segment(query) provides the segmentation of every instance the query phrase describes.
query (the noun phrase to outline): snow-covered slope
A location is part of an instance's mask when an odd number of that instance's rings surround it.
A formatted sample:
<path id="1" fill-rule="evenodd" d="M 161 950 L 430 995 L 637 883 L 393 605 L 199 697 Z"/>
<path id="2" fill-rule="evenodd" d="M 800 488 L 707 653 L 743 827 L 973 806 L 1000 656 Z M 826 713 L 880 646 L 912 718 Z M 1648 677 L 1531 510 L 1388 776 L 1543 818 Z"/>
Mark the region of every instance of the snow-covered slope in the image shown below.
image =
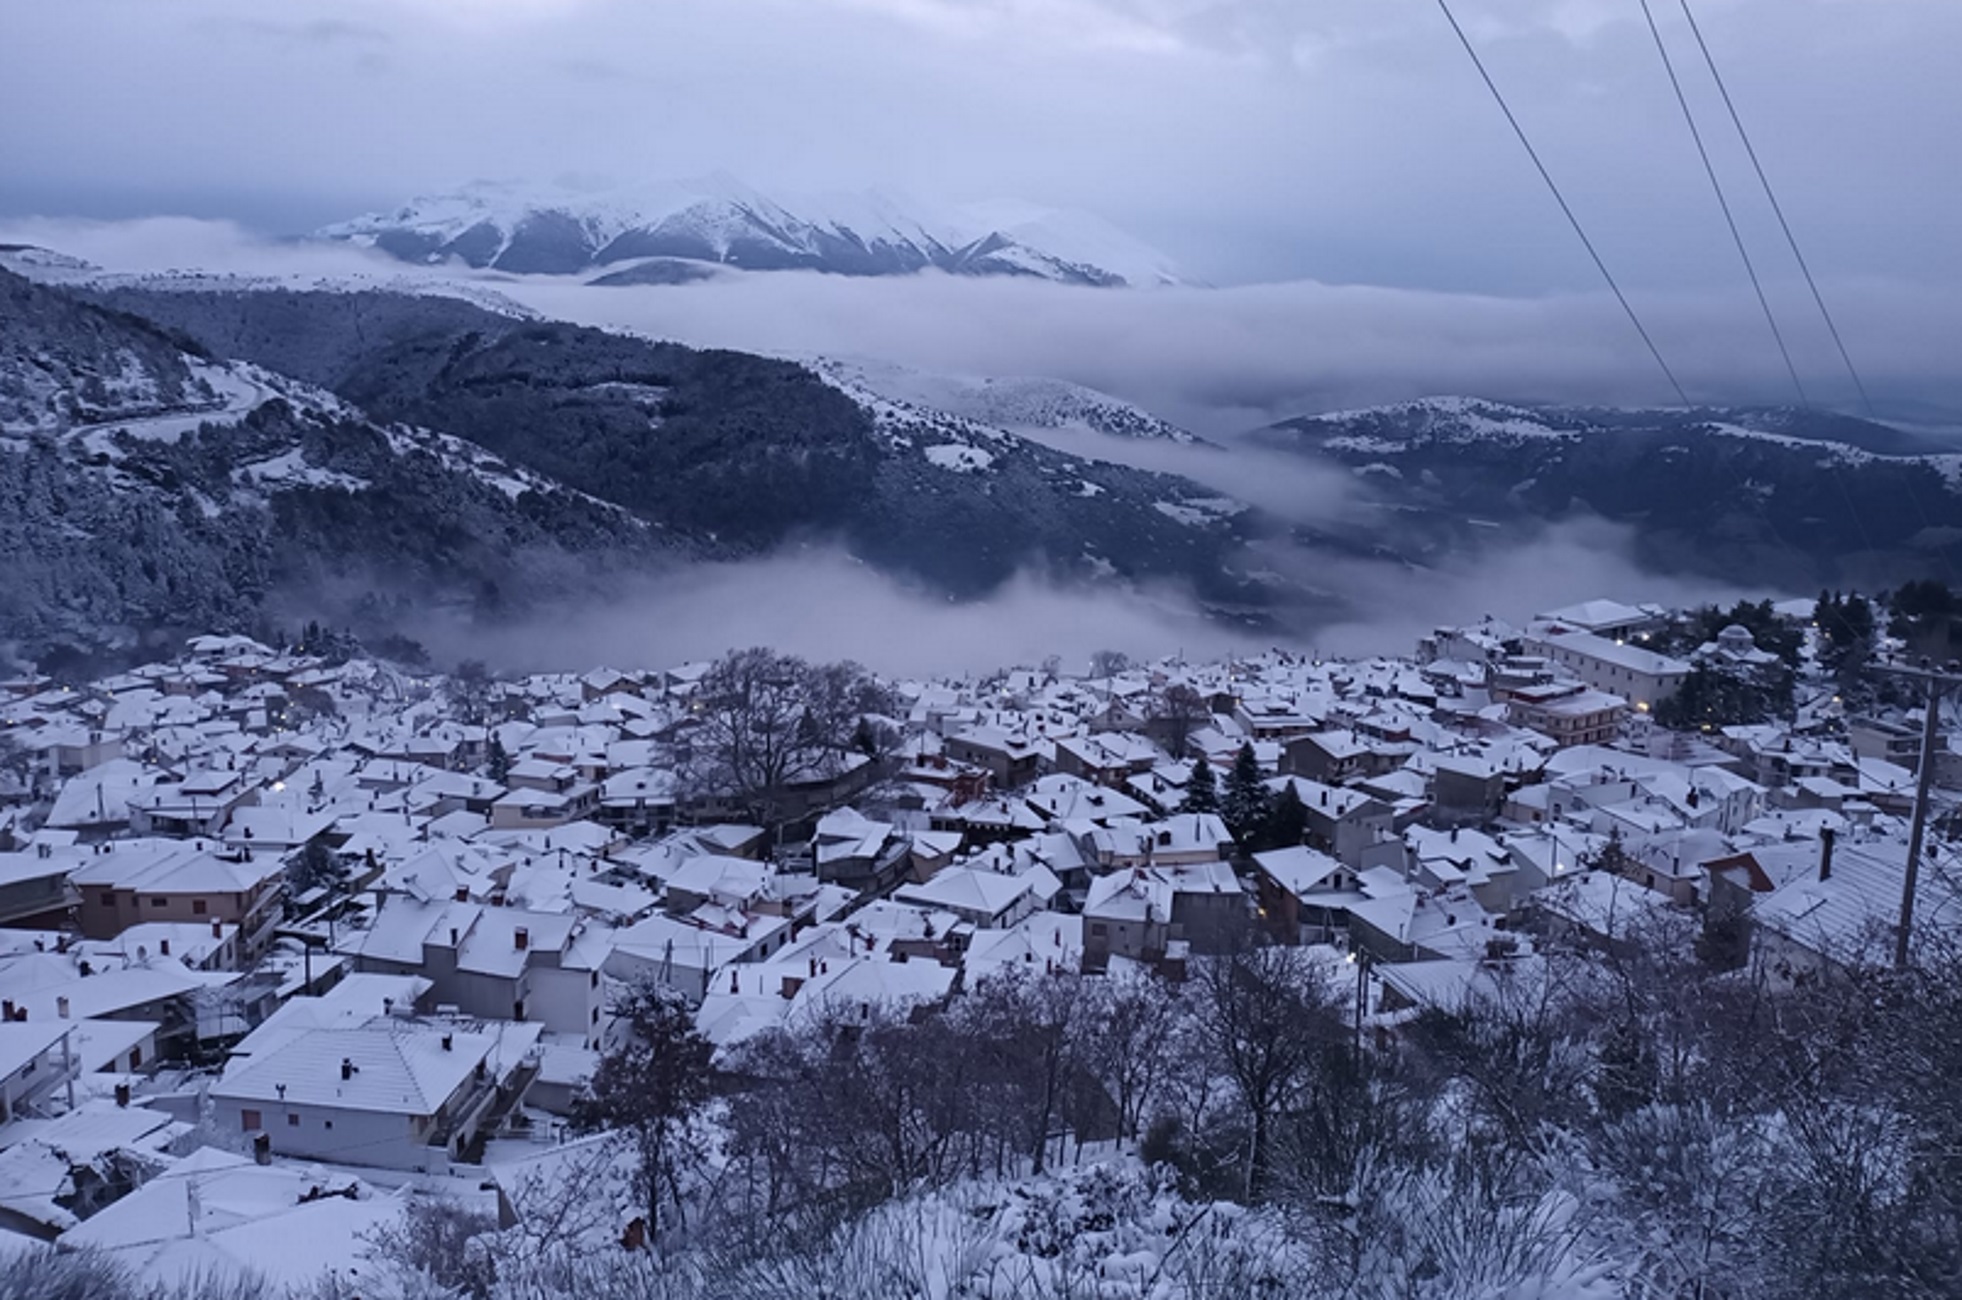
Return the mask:
<path id="1" fill-rule="evenodd" d="M 1466 398 L 1434 398 L 1289 420 L 1255 434 L 1254 441 L 1322 459 L 1355 475 L 1357 491 L 1380 509 L 1400 544 L 1424 554 L 1458 554 L 1496 526 L 1529 537 L 1550 524 L 1600 517 L 1630 529 L 1637 561 L 1657 572 L 1693 573 L 1744 586 L 1808 589 L 1854 583 L 1877 586 L 1938 572 L 1956 562 L 1962 526 L 1962 456 L 1954 442 L 1816 408 L 1769 407 L 1631 408 L 1518 406 Z"/>
<path id="2" fill-rule="evenodd" d="M 1952 447 L 1889 426 L 1824 410 L 1783 407 L 1614 408 L 1516 405 L 1463 396 L 1441 396 L 1302 417 L 1277 426 L 1312 438 L 1333 451 L 1401 451 L 1433 444 L 1521 445 L 1545 441 L 1570 442 L 1598 434 L 1639 432 L 1766 441 L 1797 450 L 1817 450 L 1850 464 L 1875 456 L 1950 460 Z"/>
<path id="3" fill-rule="evenodd" d="M 1193 443 L 1200 441 L 1194 434 L 1120 398 L 1063 380 L 1037 376 L 969 377 L 929 372 L 887 362 L 799 357 L 822 374 L 868 392 L 1005 430 L 1084 430 L 1116 436 Z"/>
<path id="4" fill-rule="evenodd" d="M 595 193 L 479 181 L 452 194 L 419 198 L 391 211 L 369 214 L 319 230 L 316 237 L 358 243 L 416 263 L 455 260 L 514 273 L 579 274 L 602 270 L 605 283 L 641 282 L 608 270 L 651 259 L 721 265 L 751 270 L 806 269 L 851 275 L 908 274 L 931 268 L 962 275 L 1025 276 L 1072 284 L 1149 286 L 1182 282 L 1176 267 L 1164 255 L 1092 215 L 1006 203 L 940 212 L 876 193 L 815 195 L 777 200 L 721 173 L 687 182 L 666 182 Z"/>
<path id="5" fill-rule="evenodd" d="M 649 523 L 458 437 L 372 416 L 334 394 L 253 363 L 222 358 L 183 335 L 0 270 L 0 641 L 35 655 L 54 645 L 102 648 L 177 629 L 246 627 L 282 599 L 337 619 L 360 615 L 379 625 L 394 619 L 392 600 L 412 610 L 485 603 L 514 608 L 668 555 L 672 545 Z"/>

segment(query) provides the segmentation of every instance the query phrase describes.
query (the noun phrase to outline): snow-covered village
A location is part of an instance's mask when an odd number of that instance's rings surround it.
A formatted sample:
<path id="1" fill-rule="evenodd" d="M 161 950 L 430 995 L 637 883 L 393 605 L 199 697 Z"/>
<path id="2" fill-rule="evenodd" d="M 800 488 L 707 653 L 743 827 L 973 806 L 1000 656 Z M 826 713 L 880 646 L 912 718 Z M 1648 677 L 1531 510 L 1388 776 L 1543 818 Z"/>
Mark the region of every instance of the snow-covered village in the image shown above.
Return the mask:
<path id="1" fill-rule="evenodd" d="M 1577 1296 L 1820 1294 L 1943 1251 L 1956 1226 L 1915 1191 L 1956 1130 L 1936 1084 L 1956 1067 L 1961 909 L 1949 839 L 1962 755 L 1926 715 L 1941 678 L 1916 666 L 1914 609 L 1839 597 L 1682 611 L 1601 601 L 1437 631 L 1397 656 L 1341 662 L 1283 650 L 1210 663 L 1053 662 L 966 680 L 894 680 L 759 649 L 672 667 L 510 677 L 471 661 L 445 673 L 381 660 L 334 632 L 192 638 L 177 657 L 82 682 L 32 674 L 0 683 L 0 1253 L 60 1294 L 275 1297 L 736 1296 Z"/>

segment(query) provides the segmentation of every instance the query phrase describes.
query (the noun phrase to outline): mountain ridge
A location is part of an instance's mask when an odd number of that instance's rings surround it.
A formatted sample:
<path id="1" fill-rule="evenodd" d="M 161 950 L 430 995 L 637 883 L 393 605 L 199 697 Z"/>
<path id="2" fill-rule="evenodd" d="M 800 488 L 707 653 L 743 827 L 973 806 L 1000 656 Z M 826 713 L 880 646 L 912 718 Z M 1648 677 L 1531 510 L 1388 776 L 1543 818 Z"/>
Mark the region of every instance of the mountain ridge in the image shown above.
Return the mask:
<path id="1" fill-rule="evenodd" d="M 1359 494 L 1393 521 L 1384 525 L 1419 555 L 1443 556 L 1492 540 L 1493 528 L 1523 535 L 1561 521 L 1591 516 L 1629 527 L 1638 561 L 1651 570 L 1806 591 L 1825 585 L 1886 586 L 1909 577 L 1937 576 L 1962 558 L 1962 449 L 1952 442 L 1825 410 L 1782 407 L 1614 408 L 1591 406 L 1532 406 L 1452 396 L 1291 418 L 1252 433 L 1252 443 L 1333 464 L 1353 474 Z"/>
<path id="2" fill-rule="evenodd" d="M 1240 571 L 1244 543 L 1263 526 L 1247 509 L 1187 480 L 1068 455 L 1003 429 L 844 385 L 791 361 L 663 343 L 556 322 L 497 315 L 460 300 L 369 291 L 36 286 L 16 276 L 0 285 L 26 295 L 0 358 L 0 383 L 73 350 L 70 370 L 121 373 L 138 342 L 157 351 L 149 365 L 164 380 L 102 421 L 60 405 L 61 386 L 38 385 L 38 414 L 5 421 L 0 438 L 16 493 L 0 493 L 0 557 L 13 585 L 0 638 L 31 650 L 92 640 L 123 644 L 182 623 L 243 630 L 275 603 L 393 633 L 398 617 L 440 608 L 484 619 L 522 616 L 555 602 L 617 598 L 620 580 L 693 561 L 757 559 L 811 543 L 835 545 L 890 578 L 957 599 L 983 599 L 1023 572 L 1089 584 L 1179 583 L 1214 612 L 1258 622 L 1273 594 Z M 65 324 L 73 316 L 114 333 L 105 348 Z M 71 502 L 94 522 L 76 531 L 58 523 Z"/>
<path id="3" fill-rule="evenodd" d="M 455 259 L 473 267 L 519 274 L 596 275 L 594 283 L 662 282 L 674 263 L 764 271 L 800 269 L 855 276 L 905 275 L 930 270 L 965 276 L 1013 276 L 1100 287 L 1180 284 L 1185 279 L 1164 255 L 1091 214 L 1007 204 L 934 212 L 878 193 L 788 197 L 780 202 L 722 173 L 710 177 L 596 192 L 478 182 L 454 192 L 417 198 L 393 210 L 369 213 L 318 229 L 312 237 L 368 246 L 407 262 L 432 263 Z M 656 276 L 636 280 L 633 270 L 653 266 Z"/>

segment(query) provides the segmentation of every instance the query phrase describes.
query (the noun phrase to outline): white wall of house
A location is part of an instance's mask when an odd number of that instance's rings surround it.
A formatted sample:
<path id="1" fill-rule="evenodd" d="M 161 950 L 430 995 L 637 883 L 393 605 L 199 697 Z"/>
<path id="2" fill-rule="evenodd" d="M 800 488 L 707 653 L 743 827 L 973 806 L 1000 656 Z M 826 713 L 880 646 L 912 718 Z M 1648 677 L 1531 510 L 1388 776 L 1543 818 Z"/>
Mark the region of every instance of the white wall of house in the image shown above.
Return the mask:
<path id="1" fill-rule="evenodd" d="M 248 1140 L 255 1131 L 268 1133 L 274 1154 L 346 1164 L 409 1170 L 439 1171 L 448 1167 L 447 1151 L 427 1144 L 428 1125 L 407 1114 L 261 1101 L 219 1096 L 214 1092 L 212 1099 L 217 1132 L 237 1134 Z"/>
<path id="2" fill-rule="evenodd" d="M 539 966 L 528 972 L 525 1018 L 544 1025 L 547 1031 L 556 1034 L 581 1034 L 588 1046 L 596 1046 L 603 1016 L 603 996 L 597 971 Z"/>

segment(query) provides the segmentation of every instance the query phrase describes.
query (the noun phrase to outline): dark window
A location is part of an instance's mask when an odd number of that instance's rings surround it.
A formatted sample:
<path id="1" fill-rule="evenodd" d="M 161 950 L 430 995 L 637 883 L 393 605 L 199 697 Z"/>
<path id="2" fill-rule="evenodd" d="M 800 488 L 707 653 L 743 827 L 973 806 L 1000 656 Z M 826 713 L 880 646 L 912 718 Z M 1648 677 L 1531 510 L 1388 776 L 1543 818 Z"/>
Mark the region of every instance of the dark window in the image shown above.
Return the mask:
<path id="1" fill-rule="evenodd" d="M 254 1109 L 243 1109 L 241 1113 L 242 1127 L 247 1132 L 259 1130 L 262 1126 L 260 1110 Z"/>
<path id="2" fill-rule="evenodd" d="M 132 1048 L 130 1054 L 129 1067 L 132 1071 L 136 1069 L 142 1064 L 142 1052 L 140 1048 Z"/>
<path id="3" fill-rule="evenodd" d="M 192 910 L 195 915 L 204 915 L 207 911 L 207 900 L 201 899 L 194 899 L 192 905 Z"/>
<path id="4" fill-rule="evenodd" d="M 286 1117 L 287 1123 L 289 1127 L 298 1127 L 301 1122 L 300 1116 L 296 1113 L 289 1112 Z"/>
<path id="5" fill-rule="evenodd" d="M 152 897 L 150 901 L 153 908 L 161 908 L 167 906 L 167 899 L 160 897 Z"/>

